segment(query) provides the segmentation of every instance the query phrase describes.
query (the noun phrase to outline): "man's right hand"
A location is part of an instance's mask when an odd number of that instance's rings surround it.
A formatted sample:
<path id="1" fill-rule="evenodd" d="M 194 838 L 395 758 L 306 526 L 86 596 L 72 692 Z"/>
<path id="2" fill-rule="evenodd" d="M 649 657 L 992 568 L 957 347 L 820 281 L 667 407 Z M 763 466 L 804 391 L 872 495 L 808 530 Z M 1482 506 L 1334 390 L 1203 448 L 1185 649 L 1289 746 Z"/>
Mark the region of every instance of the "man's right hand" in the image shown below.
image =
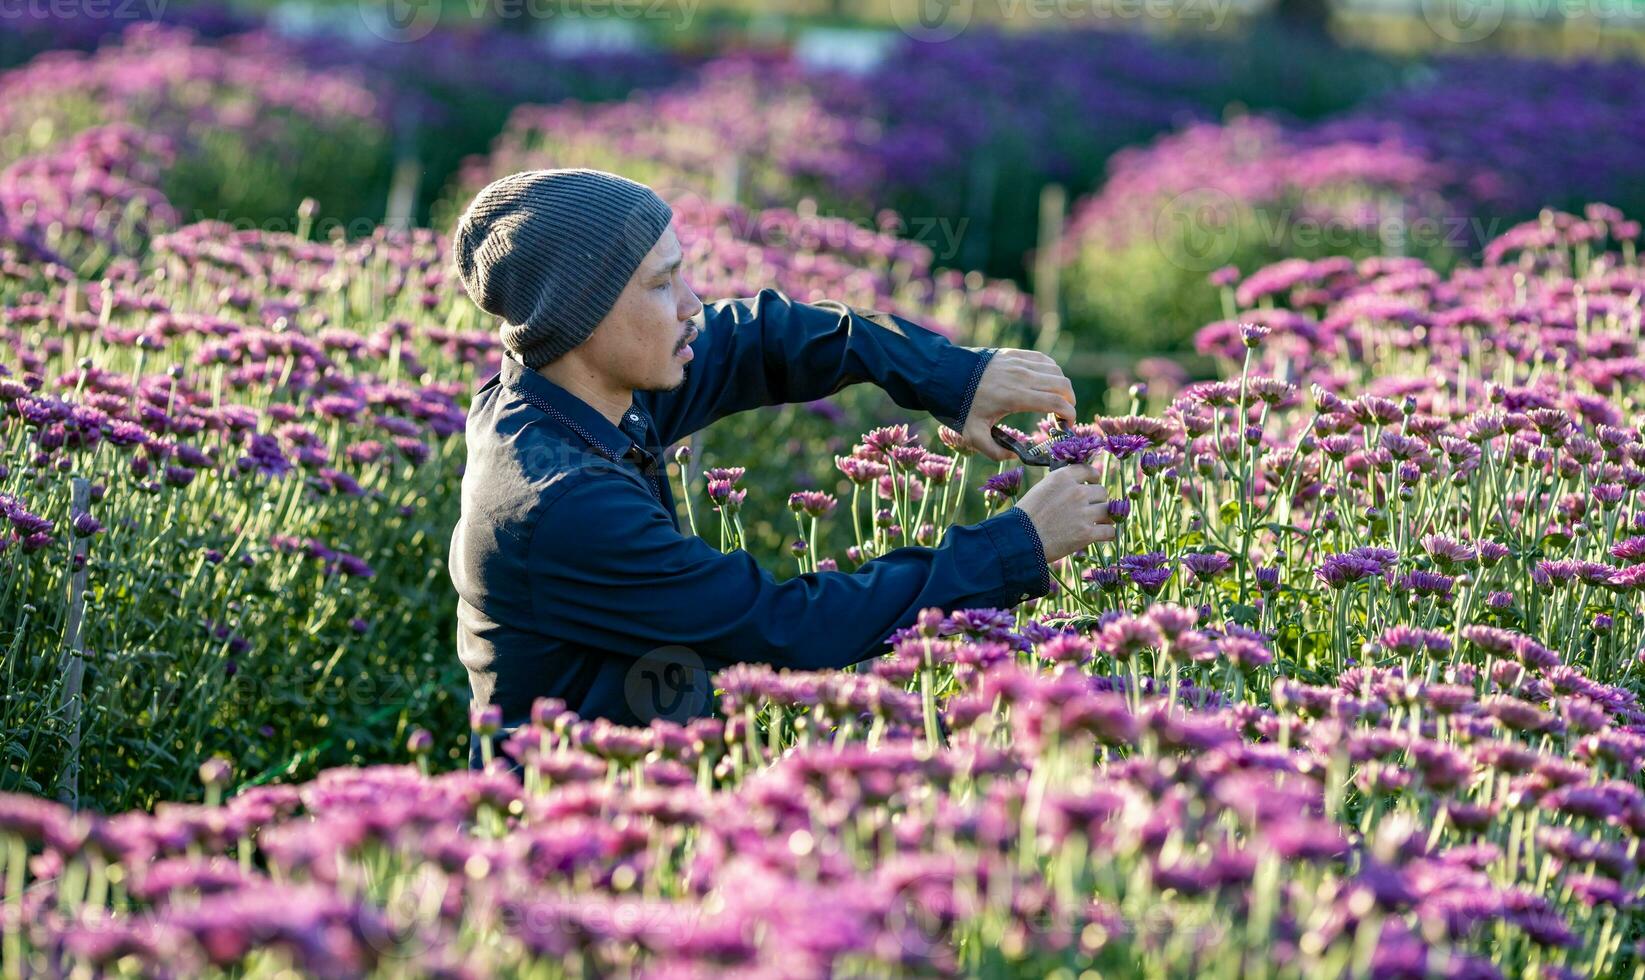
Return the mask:
<path id="1" fill-rule="evenodd" d="M 1082 549 L 1093 542 L 1115 540 L 1115 528 L 1108 516 L 1108 493 L 1095 466 L 1088 464 L 1070 464 L 1052 471 L 1024 494 L 1015 505 L 1028 515 L 1040 537 L 1047 562 L 1052 562 Z"/>

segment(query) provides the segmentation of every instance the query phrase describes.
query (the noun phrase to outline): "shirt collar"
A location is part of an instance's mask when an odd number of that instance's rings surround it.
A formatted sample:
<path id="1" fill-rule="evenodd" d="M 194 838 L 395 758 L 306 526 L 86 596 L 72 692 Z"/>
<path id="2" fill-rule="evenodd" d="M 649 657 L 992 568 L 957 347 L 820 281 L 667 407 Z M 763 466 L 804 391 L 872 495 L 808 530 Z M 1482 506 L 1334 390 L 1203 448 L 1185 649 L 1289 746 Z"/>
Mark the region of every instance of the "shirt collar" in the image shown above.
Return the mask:
<path id="1" fill-rule="evenodd" d="M 643 414 L 633 401 L 625 413 L 622 427 L 617 426 L 591 405 L 505 352 L 501 360 L 499 380 L 503 386 L 530 393 L 571 420 L 598 444 L 596 448 L 615 458 L 625 457 L 637 444 L 637 436 L 643 429 Z"/>

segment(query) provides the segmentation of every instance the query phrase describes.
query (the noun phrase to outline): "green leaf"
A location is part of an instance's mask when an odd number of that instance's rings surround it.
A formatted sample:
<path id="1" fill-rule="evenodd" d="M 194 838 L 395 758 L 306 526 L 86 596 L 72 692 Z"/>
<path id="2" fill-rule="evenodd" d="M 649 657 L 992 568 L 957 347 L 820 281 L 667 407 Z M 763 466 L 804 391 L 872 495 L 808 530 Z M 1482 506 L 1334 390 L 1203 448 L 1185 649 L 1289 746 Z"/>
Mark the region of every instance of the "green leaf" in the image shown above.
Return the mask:
<path id="1" fill-rule="evenodd" d="M 1234 603 L 1229 606 L 1229 618 L 1238 624 L 1249 627 L 1254 627 L 1259 619 L 1259 610 L 1253 605 L 1238 603 Z"/>

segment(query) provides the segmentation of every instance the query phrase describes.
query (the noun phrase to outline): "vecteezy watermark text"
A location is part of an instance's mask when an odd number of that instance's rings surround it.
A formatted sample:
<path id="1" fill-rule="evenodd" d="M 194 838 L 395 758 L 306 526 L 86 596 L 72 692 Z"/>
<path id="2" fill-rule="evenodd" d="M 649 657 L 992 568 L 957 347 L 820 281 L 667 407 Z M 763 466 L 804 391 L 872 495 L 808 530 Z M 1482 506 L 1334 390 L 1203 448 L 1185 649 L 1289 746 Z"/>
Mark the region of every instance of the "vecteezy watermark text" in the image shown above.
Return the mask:
<path id="1" fill-rule="evenodd" d="M 122 20 L 158 20 L 163 16 L 168 0 L 0 0 L 0 20 L 93 19 Z"/>
<path id="2" fill-rule="evenodd" d="M 1233 260 L 1242 247 L 1294 248 L 1340 254 L 1372 238 L 1384 246 L 1404 251 L 1439 248 L 1465 250 L 1496 235 L 1502 219 L 1462 214 L 1406 215 L 1396 208 L 1379 208 L 1365 215 L 1322 215 L 1284 206 L 1243 204 L 1218 188 L 1201 187 L 1176 195 L 1156 213 L 1153 230 L 1155 244 L 1167 261 L 1187 271 L 1208 272 Z"/>

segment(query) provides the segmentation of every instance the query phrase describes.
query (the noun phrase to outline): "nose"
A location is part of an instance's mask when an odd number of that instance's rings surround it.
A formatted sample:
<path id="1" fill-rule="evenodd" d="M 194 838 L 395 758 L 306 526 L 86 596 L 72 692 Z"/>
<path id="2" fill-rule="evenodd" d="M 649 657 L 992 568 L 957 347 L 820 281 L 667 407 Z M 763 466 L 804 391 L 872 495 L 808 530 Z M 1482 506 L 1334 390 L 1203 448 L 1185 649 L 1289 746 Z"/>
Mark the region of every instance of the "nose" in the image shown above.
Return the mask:
<path id="1" fill-rule="evenodd" d="M 682 319 L 690 319 L 698 315 L 704 309 L 703 305 L 694 290 L 690 287 L 686 285 L 686 290 L 689 300 L 685 308 L 689 310 Z"/>

